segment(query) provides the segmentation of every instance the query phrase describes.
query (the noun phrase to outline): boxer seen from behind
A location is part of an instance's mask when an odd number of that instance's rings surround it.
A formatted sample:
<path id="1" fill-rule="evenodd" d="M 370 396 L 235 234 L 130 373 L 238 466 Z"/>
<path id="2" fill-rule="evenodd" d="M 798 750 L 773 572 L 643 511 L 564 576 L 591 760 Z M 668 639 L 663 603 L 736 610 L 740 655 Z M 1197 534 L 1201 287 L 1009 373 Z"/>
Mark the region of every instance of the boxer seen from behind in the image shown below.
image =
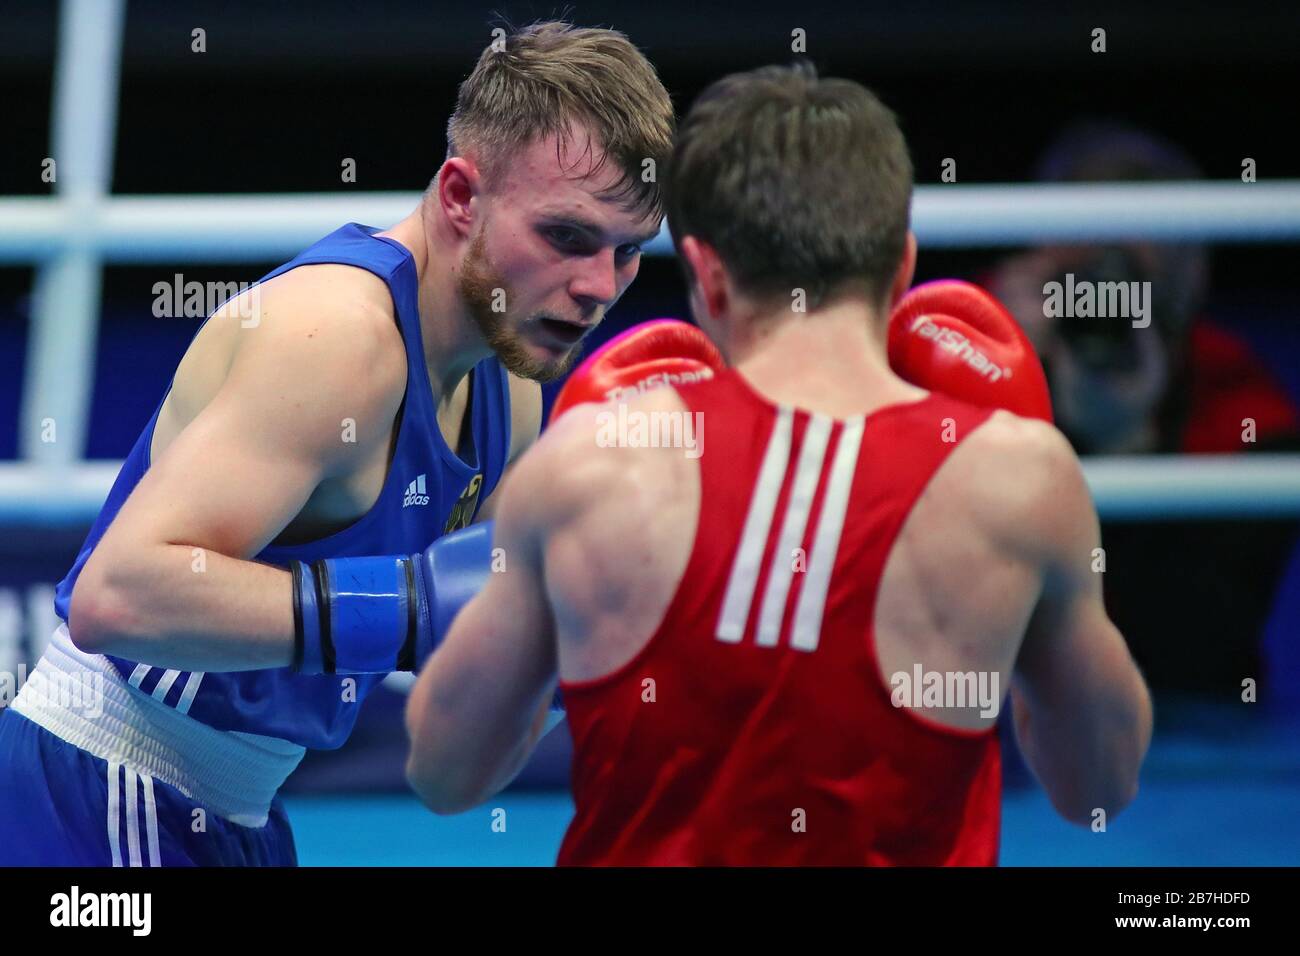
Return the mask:
<path id="1" fill-rule="evenodd" d="M 1076 458 L 1050 419 L 1043 373 L 1017 326 L 995 300 L 963 282 L 931 284 L 908 293 L 917 248 L 908 227 L 912 168 L 895 117 L 863 87 L 797 66 L 727 76 L 700 96 L 680 129 L 667 186 L 669 223 L 687 276 L 692 312 L 730 367 L 676 326 L 655 326 L 611 344 L 576 372 L 579 397 L 600 397 L 611 381 L 633 386 L 651 369 L 717 367 L 707 380 L 646 391 L 610 418 L 616 403 L 571 406 L 522 460 L 505 487 L 494 534 L 507 564 L 457 616 L 446 641 L 421 675 L 408 705 L 410 782 L 436 812 L 469 809 L 508 782 L 535 740 L 534 719 L 559 677 L 574 741 L 574 817 L 559 855 L 562 864 L 995 864 L 999 852 L 1000 756 L 994 721 L 1009 692 L 1023 753 L 1062 816 L 1082 824 L 1132 801 L 1152 724 L 1150 697 L 1121 636 L 1107 618 L 1092 564 L 1099 526 Z M 703 455 L 644 441 L 636 415 L 701 420 Z M 594 440 L 618 419 L 632 423 L 616 447 Z"/>

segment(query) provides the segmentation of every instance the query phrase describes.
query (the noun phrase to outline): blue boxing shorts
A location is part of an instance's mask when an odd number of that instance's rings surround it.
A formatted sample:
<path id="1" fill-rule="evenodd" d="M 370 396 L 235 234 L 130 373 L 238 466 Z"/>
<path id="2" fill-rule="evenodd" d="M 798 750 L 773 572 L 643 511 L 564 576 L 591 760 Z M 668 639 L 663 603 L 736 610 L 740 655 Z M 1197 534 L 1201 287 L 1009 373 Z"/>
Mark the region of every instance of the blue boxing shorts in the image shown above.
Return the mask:
<path id="1" fill-rule="evenodd" d="M 215 730 L 185 716 L 128 686 L 105 659 L 77 651 L 62 626 L 11 706 L 0 713 L 0 866 L 150 866 L 297 865 L 293 835 L 276 791 L 301 758 L 303 751 L 287 742 Z"/>

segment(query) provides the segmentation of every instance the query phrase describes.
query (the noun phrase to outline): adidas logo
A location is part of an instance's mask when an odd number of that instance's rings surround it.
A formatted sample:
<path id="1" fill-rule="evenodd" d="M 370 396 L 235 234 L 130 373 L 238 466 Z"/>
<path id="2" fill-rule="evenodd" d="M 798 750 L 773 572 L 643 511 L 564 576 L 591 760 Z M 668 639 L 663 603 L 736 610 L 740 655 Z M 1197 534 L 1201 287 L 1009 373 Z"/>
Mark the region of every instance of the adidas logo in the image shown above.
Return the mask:
<path id="1" fill-rule="evenodd" d="M 413 506 L 426 506 L 429 502 L 429 497 L 426 492 L 426 474 L 421 474 L 407 486 L 403 502 L 403 508 Z"/>

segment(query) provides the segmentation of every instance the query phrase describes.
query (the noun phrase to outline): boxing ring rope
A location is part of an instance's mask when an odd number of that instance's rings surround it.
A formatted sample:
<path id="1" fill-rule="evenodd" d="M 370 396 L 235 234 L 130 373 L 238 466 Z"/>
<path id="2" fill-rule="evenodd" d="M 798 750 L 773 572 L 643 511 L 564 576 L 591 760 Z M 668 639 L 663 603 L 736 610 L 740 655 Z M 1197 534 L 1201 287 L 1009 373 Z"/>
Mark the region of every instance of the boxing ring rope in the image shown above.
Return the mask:
<path id="1" fill-rule="evenodd" d="M 70 250 L 95 254 L 101 261 L 119 263 L 247 262 L 288 258 L 348 220 L 387 226 L 405 217 L 419 202 L 419 192 L 316 193 L 312 194 L 127 196 L 75 201 L 59 198 L 0 198 L 0 263 L 42 261 Z M 1054 241 L 1132 240 L 1268 242 L 1300 239 L 1300 180 L 1267 183 L 1183 182 L 1128 184 L 1016 184 L 921 186 L 914 191 L 913 226 L 920 244 L 929 247 L 1017 246 Z M 666 227 L 645 250 L 649 255 L 671 255 L 672 248 Z"/>
<path id="2" fill-rule="evenodd" d="M 119 464 L 79 461 L 88 422 L 103 263 L 243 263 L 286 259 L 348 220 L 387 227 L 411 212 L 419 192 L 233 195 L 109 196 L 125 0 L 63 0 L 54 93 L 52 150 L 59 163 L 55 197 L 0 197 L 0 264 L 33 263 L 38 267 L 20 426 L 22 463 L 0 464 L 0 522 L 84 523 L 94 518 Z M 1054 241 L 1160 240 L 1165 241 L 1271 242 L 1300 240 L 1300 180 L 1269 182 L 1203 182 L 1092 184 L 1019 184 L 919 186 L 914 193 L 913 226 L 920 243 L 928 247 L 1014 246 Z M 1107 518 L 1282 515 L 1300 515 L 1300 455 L 1119 457 L 1087 460 L 1083 466 L 1099 510 Z M 645 250 L 650 255 L 672 254 L 666 228 Z M 41 441 L 43 419 L 58 423 L 58 442 Z"/>
<path id="3" fill-rule="evenodd" d="M 1247 456 L 1219 455 L 1118 456 L 1083 460 L 1084 473 L 1102 518 L 1127 521 L 1151 518 L 1268 517 L 1300 516 L 1300 454 L 1254 454 Z M 89 524 L 97 514 L 120 467 L 120 461 L 94 461 L 70 467 L 22 463 L 0 463 L 0 525 L 75 526 Z"/>

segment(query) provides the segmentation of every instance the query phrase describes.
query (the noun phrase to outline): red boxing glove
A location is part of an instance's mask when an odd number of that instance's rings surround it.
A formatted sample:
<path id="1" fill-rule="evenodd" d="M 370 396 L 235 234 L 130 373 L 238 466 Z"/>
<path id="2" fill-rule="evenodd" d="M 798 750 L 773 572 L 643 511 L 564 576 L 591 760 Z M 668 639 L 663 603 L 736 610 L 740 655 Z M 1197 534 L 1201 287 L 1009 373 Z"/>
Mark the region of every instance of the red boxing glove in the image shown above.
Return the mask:
<path id="1" fill-rule="evenodd" d="M 961 280 L 938 280 L 921 285 L 906 293 L 891 314 L 888 333 L 888 357 L 891 368 L 908 382 L 974 405 L 1001 408 L 1019 415 L 1052 422 L 1050 395 L 1042 366 L 1027 337 L 1005 307 L 991 293 Z"/>
<path id="2" fill-rule="evenodd" d="M 568 379 L 555 400 L 551 413 L 551 421 L 555 421 L 565 411 L 577 404 L 631 398 L 645 391 L 666 384 L 676 385 L 712 378 L 715 372 L 725 369 L 725 363 L 717 349 L 697 327 L 675 319 L 655 319 L 638 325 L 618 335 L 587 357 Z"/>

